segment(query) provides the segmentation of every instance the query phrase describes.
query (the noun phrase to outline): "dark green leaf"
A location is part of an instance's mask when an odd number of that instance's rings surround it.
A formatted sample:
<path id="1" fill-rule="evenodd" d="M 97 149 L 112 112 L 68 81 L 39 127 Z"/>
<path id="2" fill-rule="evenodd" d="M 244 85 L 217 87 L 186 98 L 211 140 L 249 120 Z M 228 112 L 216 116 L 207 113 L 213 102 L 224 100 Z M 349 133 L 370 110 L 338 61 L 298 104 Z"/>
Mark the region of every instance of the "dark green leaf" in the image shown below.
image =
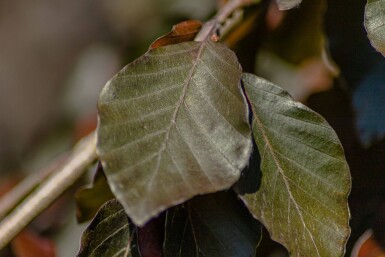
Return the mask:
<path id="1" fill-rule="evenodd" d="M 84 222 L 89 220 L 93 218 L 101 206 L 106 202 L 114 198 L 114 196 L 110 190 L 108 183 L 102 169 L 100 162 L 97 165 L 95 174 L 92 185 L 80 189 L 76 194 L 76 201 L 77 209 L 76 213 L 78 222 Z"/>
<path id="2" fill-rule="evenodd" d="M 130 253 L 133 251 L 133 243 L 132 245 L 133 234 L 130 230 L 130 224 L 127 216 L 124 211 L 123 207 L 115 200 L 109 200 L 100 210 L 95 218 L 83 233 L 81 243 L 81 248 L 77 256 L 80 257 L 127 257 L 134 256 Z"/>
<path id="3" fill-rule="evenodd" d="M 178 204 L 198 194 L 213 192 L 228 188 L 238 180 L 241 171 L 248 161 L 251 150 L 250 128 L 247 121 L 247 106 L 240 90 L 240 66 L 233 52 L 220 43 L 206 42 L 187 42 L 153 49 L 123 69 L 106 85 L 101 94 L 98 105 L 99 115 L 97 151 L 104 167 L 111 189 L 135 224 L 142 225 L 152 217 L 171 206 Z"/>
<path id="4" fill-rule="evenodd" d="M 245 207 L 236 196 L 235 194 L 230 191 L 195 197 L 182 206 L 179 206 L 168 211 L 166 221 L 166 235 L 164 247 L 165 257 L 216 257 L 254 257 L 256 248 L 261 236 L 261 225 L 256 221 L 252 217 Z"/>
<path id="5" fill-rule="evenodd" d="M 365 26 L 371 43 L 376 50 L 380 52 L 385 56 L 385 0 L 368 0 L 365 10 Z"/>
<path id="6" fill-rule="evenodd" d="M 287 10 L 295 7 L 299 5 L 302 1 L 303 0 L 276 0 L 278 6 L 280 10 Z"/>
<path id="7" fill-rule="evenodd" d="M 244 74 L 242 78 L 247 95 L 252 107 L 253 120 L 252 124 L 254 136 L 261 155 L 261 170 L 263 174 L 261 187 L 256 193 L 241 196 L 250 210 L 267 228 L 273 239 L 281 243 L 291 252 L 291 256 L 301 257 L 306 256 L 342 256 L 349 233 L 349 213 L 347 200 L 351 184 L 349 169 L 345 159 L 342 147 L 334 131 L 322 117 L 305 106 L 293 100 L 285 91 L 265 80 L 251 74 Z"/>

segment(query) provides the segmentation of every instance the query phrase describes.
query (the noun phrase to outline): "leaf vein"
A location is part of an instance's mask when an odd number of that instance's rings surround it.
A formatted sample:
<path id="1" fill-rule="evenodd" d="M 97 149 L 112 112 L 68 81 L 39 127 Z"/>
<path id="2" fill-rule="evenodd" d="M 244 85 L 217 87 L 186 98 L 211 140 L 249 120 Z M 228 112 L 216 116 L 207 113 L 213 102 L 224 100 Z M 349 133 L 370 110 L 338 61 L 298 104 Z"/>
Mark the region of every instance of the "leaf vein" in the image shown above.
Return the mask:
<path id="1" fill-rule="evenodd" d="M 103 128 L 107 128 L 114 127 L 118 126 L 131 124 L 137 122 L 142 122 L 147 118 L 154 116 L 163 114 L 163 115 L 167 113 L 167 111 L 169 111 L 173 109 L 174 105 L 170 105 L 170 106 L 163 107 L 152 112 L 150 112 L 137 118 L 133 119 L 129 119 L 122 122 L 117 122 L 102 126 Z"/>
<path id="2" fill-rule="evenodd" d="M 192 113 L 187 104 L 188 103 L 184 103 L 185 107 L 186 107 L 187 113 L 194 122 L 200 129 L 203 135 L 205 135 L 208 140 L 212 142 L 212 143 L 215 147 L 220 154 L 221 152 L 222 157 L 228 162 L 233 169 L 237 170 L 237 169 L 221 150 L 217 145 L 215 141 L 213 141 L 211 137 L 207 136 L 207 134 L 203 132 L 207 132 L 205 130 L 196 119 L 194 115 Z"/>
<path id="3" fill-rule="evenodd" d="M 106 104 L 112 104 L 116 105 L 119 104 L 123 104 L 134 101 L 139 100 L 156 95 L 179 87 L 183 84 L 180 83 L 175 83 L 175 84 L 156 90 L 140 95 L 135 96 L 130 98 L 124 99 L 115 99 L 111 101 L 105 101 L 99 103 Z"/>
<path id="4" fill-rule="evenodd" d="M 192 155 L 199 166 L 204 175 L 207 177 L 209 183 L 215 188 L 216 188 L 216 186 L 214 182 L 212 181 L 211 176 L 208 175 L 206 171 L 201 165 L 199 162 L 198 158 L 196 157 L 194 152 L 191 147 L 187 142 L 180 130 L 178 126 L 176 126 L 177 131 L 179 135 L 180 135 L 182 139 L 186 144 L 188 148 L 190 151 L 191 155 Z"/>
<path id="5" fill-rule="evenodd" d="M 283 170 L 274 153 L 274 150 L 266 134 L 263 123 L 259 120 L 259 116 L 255 115 L 255 120 L 257 125 L 258 125 L 262 135 L 266 143 L 267 143 L 273 158 L 278 170 L 282 177 L 286 187 L 289 197 L 289 198 L 293 203 L 297 211 L 299 217 L 305 229 L 309 235 L 312 242 L 314 246 L 318 256 L 321 257 L 317 244 L 316 244 L 313 236 L 306 224 L 302 215 L 302 213 L 299 206 L 291 192 L 290 185 L 289 185 Z M 256 113 L 255 110 L 254 113 Z"/>
<path id="6" fill-rule="evenodd" d="M 169 126 L 166 133 L 165 139 L 163 143 L 158 152 L 158 155 L 156 163 L 155 168 L 149 182 L 148 182 L 146 187 L 151 188 L 153 184 L 153 182 L 159 171 L 160 164 L 163 151 L 166 149 L 168 140 L 169 140 L 169 136 L 172 128 L 176 123 L 176 119 L 181 106 L 184 101 L 187 91 L 189 85 L 195 73 L 197 64 L 199 59 L 201 58 L 202 51 L 204 47 L 204 43 L 201 43 L 200 47 L 199 47 L 195 62 L 194 62 L 190 72 L 185 81 L 181 95 L 178 101 Z"/>
<path id="7" fill-rule="evenodd" d="M 211 48 L 208 43 L 206 48 L 212 55 L 213 56 L 218 60 L 223 63 L 229 66 L 238 70 L 239 68 L 239 67 L 234 65 L 230 63 L 225 60 L 213 50 Z"/>
<path id="8" fill-rule="evenodd" d="M 163 134 L 167 131 L 165 130 L 158 130 L 160 131 L 155 131 L 145 135 L 142 137 L 126 143 L 118 147 L 113 149 L 108 152 L 108 155 L 112 155 L 119 151 L 124 150 L 134 145 L 141 142 L 152 138 Z"/>
<path id="9" fill-rule="evenodd" d="M 333 159 L 339 162 L 343 163 L 344 161 L 339 158 L 335 157 L 330 154 L 312 146 L 294 137 L 289 134 L 285 133 L 285 138 L 291 139 L 293 141 L 299 143 L 306 148 L 314 150 L 322 154 L 327 156 L 328 158 Z M 280 136 L 285 132 L 283 131 L 279 131 L 273 128 L 273 126 L 271 126 L 268 128 L 264 125 L 262 124 L 265 128 L 266 129 Z"/>
<path id="10" fill-rule="evenodd" d="M 130 74 L 126 74 L 117 76 L 116 78 L 119 79 L 130 77 L 147 77 L 155 75 L 163 75 L 169 72 L 177 70 L 186 68 L 191 66 L 191 64 L 184 64 L 186 65 L 174 66 L 170 68 L 160 70 L 152 72 L 139 73 L 137 72 Z"/>
<path id="11" fill-rule="evenodd" d="M 90 256 L 92 256 L 95 251 L 101 246 L 105 243 L 111 238 L 117 234 L 122 230 L 128 226 L 128 224 L 123 225 L 121 228 L 120 228 L 116 230 L 111 234 L 102 240 L 102 242 L 100 243 L 91 251 Z"/>
<path id="12" fill-rule="evenodd" d="M 204 67 L 208 74 L 222 86 L 222 88 L 223 88 L 228 92 L 235 98 L 237 102 L 241 102 L 237 95 L 236 95 L 228 88 L 224 85 L 223 85 L 221 81 L 219 81 L 217 77 L 213 75 L 209 68 L 202 60 L 201 62 L 202 66 Z"/>

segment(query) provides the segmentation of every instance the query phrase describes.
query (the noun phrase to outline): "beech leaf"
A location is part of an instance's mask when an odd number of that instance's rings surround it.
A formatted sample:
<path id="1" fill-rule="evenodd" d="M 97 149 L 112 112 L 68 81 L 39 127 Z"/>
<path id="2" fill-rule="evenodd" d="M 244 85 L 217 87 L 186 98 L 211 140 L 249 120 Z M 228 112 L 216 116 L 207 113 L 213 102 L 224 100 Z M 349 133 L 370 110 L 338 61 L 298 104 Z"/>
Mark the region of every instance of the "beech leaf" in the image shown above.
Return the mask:
<path id="1" fill-rule="evenodd" d="M 196 195 L 219 191 L 230 187 L 239 179 L 241 171 L 248 161 L 252 146 L 247 106 L 240 88 L 240 66 L 234 53 L 222 44 L 209 41 L 203 42 L 187 42 L 153 49 L 126 67 L 107 83 L 101 93 L 98 104 L 99 116 L 97 150 L 112 191 L 135 224 L 141 226 L 147 221 L 169 207 L 176 205 Z"/>
<path id="2" fill-rule="evenodd" d="M 232 191 L 220 192 L 196 197 L 181 206 L 175 207 L 167 212 L 166 221 L 166 236 L 164 246 L 165 257 L 212 257 L 216 256 L 227 257 L 254 257 L 257 246 L 261 238 L 261 224 L 253 218 L 240 200 L 236 196 Z"/>
<path id="3" fill-rule="evenodd" d="M 159 38 L 151 44 L 150 49 L 152 49 L 168 45 L 191 41 L 195 38 L 196 34 L 199 32 L 201 27 L 202 27 L 202 23 L 200 21 L 194 20 L 188 20 L 179 23 L 173 26 L 172 31 L 165 35 Z"/>
<path id="4" fill-rule="evenodd" d="M 253 134 L 260 152 L 261 158 L 262 181 L 260 189 L 255 193 L 240 196 L 253 214 L 265 225 L 274 240 L 284 245 L 293 256 L 301 257 L 305 256 L 332 257 L 343 256 L 346 242 L 350 232 L 349 225 L 349 212 L 347 200 L 351 185 L 351 180 L 348 165 L 345 159 L 343 149 L 334 131 L 321 116 L 300 103 L 293 100 L 287 92 L 265 80 L 251 74 L 244 74 L 242 78 L 247 97 L 250 102 L 253 116 L 252 123 Z"/>
<path id="5" fill-rule="evenodd" d="M 109 201 L 105 204 L 102 207 L 94 219 L 84 232 L 82 236 L 80 250 L 77 256 L 80 257 L 110 257 L 114 256 L 119 257 L 132 257 L 133 248 L 133 235 L 128 218 L 119 202 L 115 199 Z"/>
<path id="6" fill-rule="evenodd" d="M 276 0 L 278 7 L 281 10 L 288 10 L 297 6 L 303 1 L 301 0 Z"/>
<path id="7" fill-rule="evenodd" d="M 368 34 L 368 37 L 371 43 L 376 50 L 381 53 L 385 56 L 385 0 L 368 0 L 365 9 L 365 20 L 364 24 Z"/>

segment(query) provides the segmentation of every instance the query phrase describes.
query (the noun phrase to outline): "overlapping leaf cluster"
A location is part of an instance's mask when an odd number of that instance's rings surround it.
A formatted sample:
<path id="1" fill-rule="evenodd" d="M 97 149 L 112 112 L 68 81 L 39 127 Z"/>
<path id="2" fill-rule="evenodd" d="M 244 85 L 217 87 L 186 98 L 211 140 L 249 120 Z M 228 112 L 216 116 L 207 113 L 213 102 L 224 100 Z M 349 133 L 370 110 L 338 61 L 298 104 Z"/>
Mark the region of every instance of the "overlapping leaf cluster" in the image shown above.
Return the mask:
<path id="1" fill-rule="evenodd" d="M 342 256 L 349 232 L 347 198 L 350 188 L 350 175 L 341 145 L 335 133 L 322 117 L 294 100 L 282 89 L 252 74 L 243 74 L 235 54 L 223 44 L 214 42 L 208 37 L 202 41 L 188 41 L 196 31 L 196 26 L 192 31 L 182 30 L 187 39 L 178 38 L 178 33 L 169 33 L 170 40 L 163 38 L 153 44 L 148 52 L 127 66 L 108 82 L 101 94 L 98 105 L 99 117 L 97 150 L 111 190 L 130 219 L 124 214 L 116 202 L 110 203 L 111 208 L 104 206 L 84 235 L 81 256 L 88 256 L 101 251 L 106 254 L 98 256 L 129 256 L 131 243 L 134 237 L 129 225 L 143 226 L 150 220 L 166 210 L 163 252 L 165 256 L 238 256 L 252 257 L 257 254 L 256 250 L 260 237 L 260 227 L 257 220 L 262 222 L 275 240 L 283 244 L 293 256 Z M 241 173 L 248 164 L 252 149 L 254 137 L 261 159 L 262 182 L 258 191 L 236 196 L 240 190 L 229 190 L 240 177 Z M 298 5 L 299 1 L 279 1 L 281 7 Z M 111 240 L 115 243 L 113 249 L 108 249 L 104 246 Z M 95 239 L 94 244 L 86 245 Z"/>

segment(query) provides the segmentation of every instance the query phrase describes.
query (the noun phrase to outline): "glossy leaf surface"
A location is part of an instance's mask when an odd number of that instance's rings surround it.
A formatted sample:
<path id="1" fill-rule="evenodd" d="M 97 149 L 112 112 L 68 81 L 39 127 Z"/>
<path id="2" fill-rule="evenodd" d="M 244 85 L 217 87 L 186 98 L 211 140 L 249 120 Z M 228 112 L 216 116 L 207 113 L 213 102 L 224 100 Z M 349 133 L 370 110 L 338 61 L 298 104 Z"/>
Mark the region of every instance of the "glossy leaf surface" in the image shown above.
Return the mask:
<path id="1" fill-rule="evenodd" d="M 284 245 L 293 256 L 301 257 L 306 256 L 343 256 L 346 241 L 350 231 L 348 223 L 349 215 L 347 200 L 351 184 L 349 169 L 345 159 L 343 150 L 337 137 L 333 130 L 322 117 L 305 106 L 293 100 L 285 91 L 265 80 L 251 74 L 244 74 L 242 79 L 247 95 L 252 107 L 253 120 L 252 125 L 253 133 L 260 152 L 261 158 L 262 183 L 260 189 L 256 193 L 241 196 L 250 210 L 267 228 L 273 239 Z"/>
<path id="2" fill-rule="evenodd" d="M 99 115 L 97 151 L 104 167 L 111 189 L 135 224 L 141 226 L 152 217 L 171 206 L 178 204 L 196 195 L 218 191 L 228 188 L 238 180 L 241 171 L 248 161 L 251 150 L 251 133 L 247 118 L 247 107 L 240 89 L 240 66 L 233 52 L 223 45 L 211 42 L 187 42 L 153 49 L 126 67 L 107 83 L 101 94 L 98 105 Z"/>
<path id="3" fill-rule="evenodd" d="M 215 256 L 228 257 L 254 257 L 256 248 L 261 236 L 261 225 L 250 214 L 242 203 L 232 191 L 227 192 L 222 192 L 196 197 L 181 206 L 176 207 L 168 211 L 166 221 L 166 235 L 164 247 L 165 257 L 211 257 Z"/>
<path id="4" fill-rule="evenodd" d="M 371 43 L 376 50 L 380 52 L 385 56 L 385 0 L 368 0 L 365 9 L 365 26 Z"/>
<path id="5" fill-rule="evenodd" d="M 122 206 L 115 200 L 111 200 L 103 206 L 94 219 L 84 232 L 81 241 L 81 248 L 78 254 L 78 257 L 102 257 L 132 257 L 132 242 L 133 234 L 131 230 L 127 215 L 126 215 Z"/>

